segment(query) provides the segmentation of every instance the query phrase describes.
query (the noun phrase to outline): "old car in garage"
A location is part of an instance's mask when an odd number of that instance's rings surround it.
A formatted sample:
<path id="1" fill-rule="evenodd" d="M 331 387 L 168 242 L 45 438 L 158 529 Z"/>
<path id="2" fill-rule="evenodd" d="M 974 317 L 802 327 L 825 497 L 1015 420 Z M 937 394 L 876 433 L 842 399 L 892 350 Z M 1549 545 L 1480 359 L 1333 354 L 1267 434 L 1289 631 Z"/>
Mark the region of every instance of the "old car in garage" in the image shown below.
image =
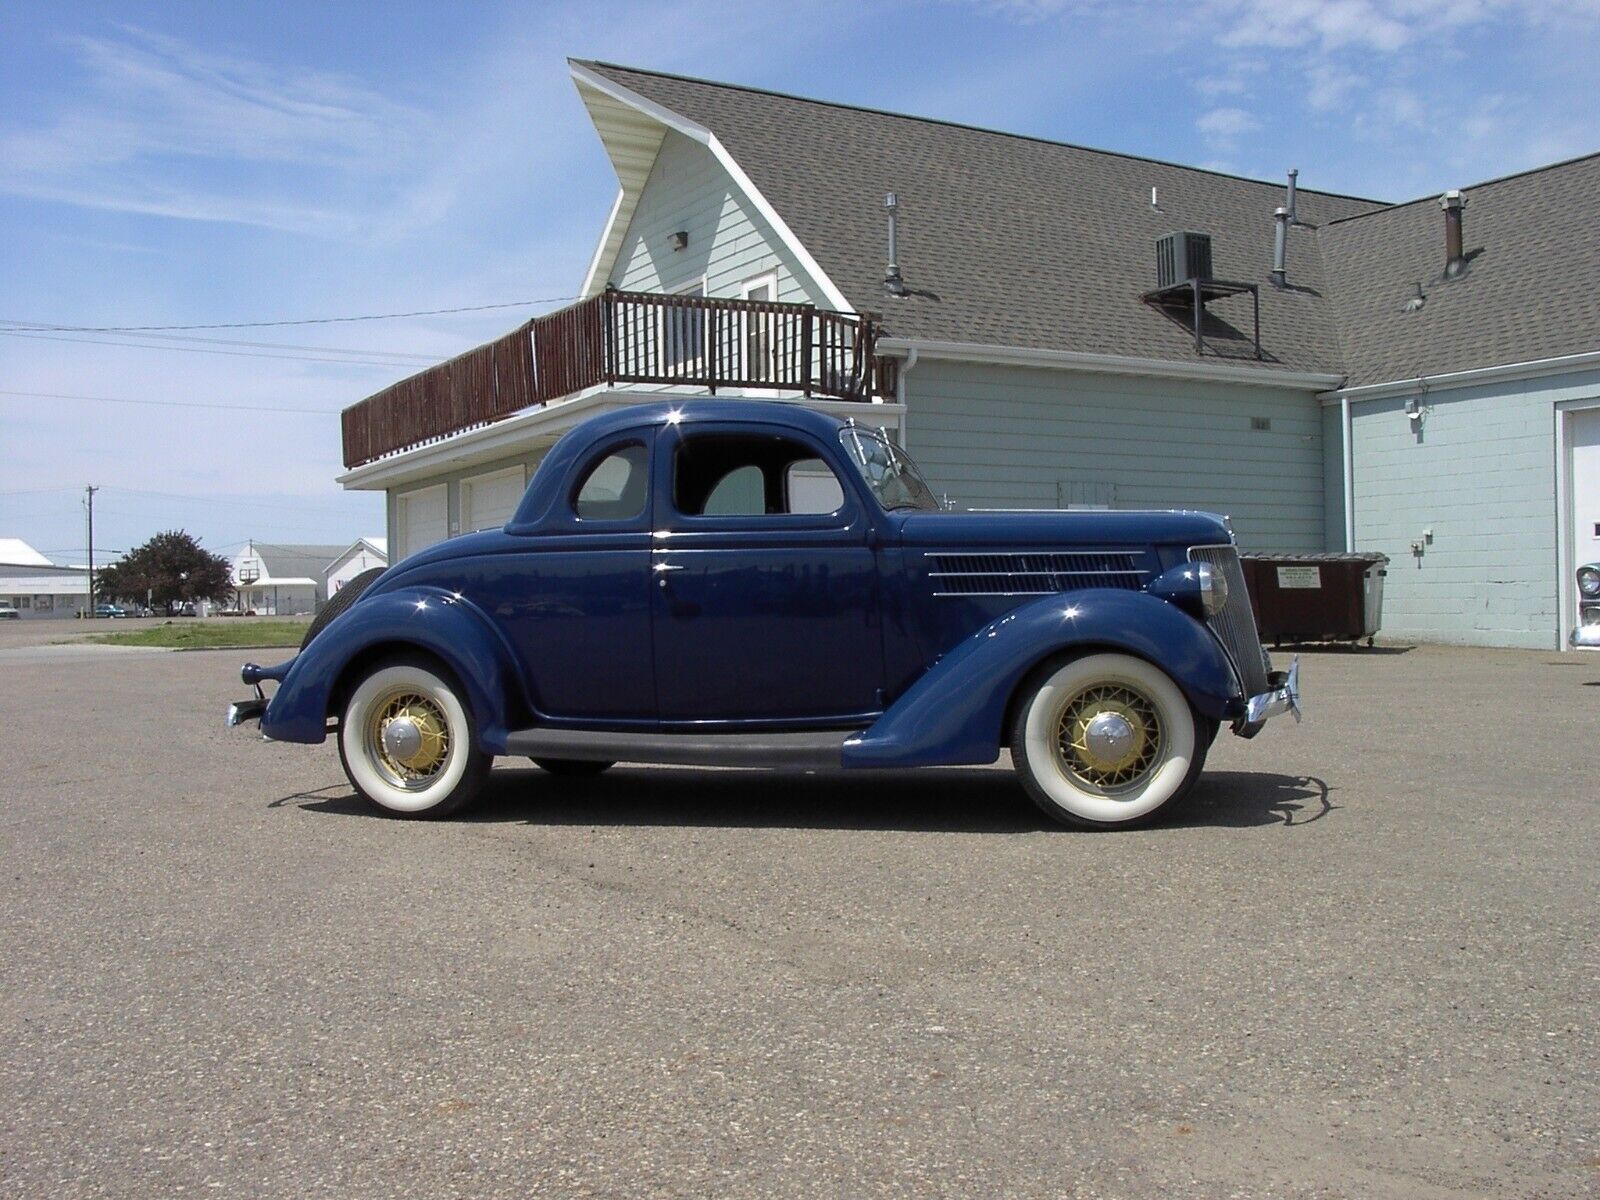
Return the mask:
<path id="1" fill-rule="evenodd" d="M 1591 649 L 1600 649 L 1600 561 L 1580 566 L 1576 572 L 1577 606 L 1577 621 L 1569 637 L 1569 642 L 1574 648 Z"/>
<path id="2" fill-rule="evenodd" d="M 881 431 L 785 402 L 688 401 L 638 405 L 593 418 L 563 436 L 542 462 L 506 526 L 445 541 L 347 585 L 323 611 L 295 659 L 242 671 L 258 696 L 230 708 L 229 724 L 257 718 L 267 738 L 316 744 L 334 732 L 350 783 L 379 808 L 408 817 L 456 812 L 482 789 L 494 756 L 523 756 L 562 776 L 595 774 L 618 762 L 853 770 L 995 763 L 1007 749 L 1026 793 L 1056 821 L 1114 827 L 1148 820 L 1191 787 L 1221 726 L 1250 738 L 1276 713 L 1299 714 L 1297 668 L 1274 672 L 1257 636 L 1233 538 L 1224 518 L 1194 511 L 956 512 L 943 510 L 903 449 Z"/>

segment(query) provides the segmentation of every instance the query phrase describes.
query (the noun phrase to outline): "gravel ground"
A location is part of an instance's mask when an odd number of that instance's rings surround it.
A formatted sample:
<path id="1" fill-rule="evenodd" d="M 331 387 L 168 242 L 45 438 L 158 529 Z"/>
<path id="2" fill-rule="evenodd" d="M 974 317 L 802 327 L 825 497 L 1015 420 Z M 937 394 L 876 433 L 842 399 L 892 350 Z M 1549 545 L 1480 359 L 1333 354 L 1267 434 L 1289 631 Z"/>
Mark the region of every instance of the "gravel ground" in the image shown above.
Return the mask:
<path id="1" fill-rule="evenodd" d="M 0 1196 L 663 1196 L 1566 1197 L 1600 1194 L 1595 783 L 1600 656 L 1430 649 L 1307 654 L 1308 722 L 1277 722 L 1251 744 L 1224 735 L 1192 800 L 1159 828 L 1104 834 L 1046 829 L 1003 769 L 850 776 L 624 768 L 577 785 L 507 762 L 473 816 L 445 824 L 374 818 L 344 784 L 333 747 L 274 746 L 221 726 L 240 652 L 27 658 L 9 633 L 0 659 Z"/>

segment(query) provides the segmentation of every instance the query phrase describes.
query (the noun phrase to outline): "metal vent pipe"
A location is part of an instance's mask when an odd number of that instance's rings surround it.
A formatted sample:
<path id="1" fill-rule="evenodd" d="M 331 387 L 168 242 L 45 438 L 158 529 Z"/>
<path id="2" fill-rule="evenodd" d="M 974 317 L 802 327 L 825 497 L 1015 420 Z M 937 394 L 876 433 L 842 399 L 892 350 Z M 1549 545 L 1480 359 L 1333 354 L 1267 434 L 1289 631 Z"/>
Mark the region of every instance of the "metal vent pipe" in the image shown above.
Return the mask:
<path id="1" fill-rule="evenodd" d="M 1273 265 L 1270 274 L 1273 285 L 1279 288 L 1287 287 L 1286 265 L 1288 227 L 1291 219 L 1290 208 L 1279 206 L 1274 213 L 1275 228 L 1274 236 Z"/>
<path id="2" fill-rule="evenodd" d="M 1299 172 L 1297 168 L 1291 168 L 1288 172 L 1288 177 L 1286 197 L 1286 206 L 1291 224 L 1298 224 L 1297 209 L 1297 180 Z"/>
<path id="3" fill-rule="evenodd" d="M 1463 246 L 1463 212 L 1468 202 L 1459 189 L 1451 189 L 1442 195 L 1439 202 L 1445 215 L 1446 254 L 1447 258 L 1445 272 L 1447 278 L 1459 275 L 1467 266 Z"/>
<path id="4" fill-rule="evenodd" d="M 887 214 L 888 258 L 884 279 L 885 290 L 892 295 L 901 296 L 905 295 L 906 291 L 898 262 L 897 221 L 898 198 L 895 192 L 885 194 L 884 205 Z"/>

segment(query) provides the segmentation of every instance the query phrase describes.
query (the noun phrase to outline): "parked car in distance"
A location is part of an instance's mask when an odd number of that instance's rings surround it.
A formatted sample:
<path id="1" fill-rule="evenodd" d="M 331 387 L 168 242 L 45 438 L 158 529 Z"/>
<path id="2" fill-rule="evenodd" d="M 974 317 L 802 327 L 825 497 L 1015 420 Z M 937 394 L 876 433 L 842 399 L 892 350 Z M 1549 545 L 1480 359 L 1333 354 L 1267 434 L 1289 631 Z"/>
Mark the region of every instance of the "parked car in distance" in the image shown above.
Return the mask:
<path id="1" fill-rule="evenodd" d="M 0 601 L 0 619 L 20 619 L 20 613 L 9 601 Z"/>
<path id="2" fill-rule="evenodd" d="M 124 608 L 118 605 L 110 603 L 95 604 L 94 615 L 98 618 L 125 618 L 128 614 Z"/>
<path id="3" fill-rule="evenodd" d="M 1121 826 L 1149 819 L 1193 785 L 1220 725 L 1253 737 L 1273 714 L 1298 712 L 1298 668 L 1273 672 L 1255 627 L 1232 534 L 1222 518 L 1200 512 L 944 512 L 906 453 L 884 433 L 787 403 L 742 400 L 647 404 L 595 417 L 564 435 L 544 459 L 505 528 L 454 538 L 346 584 L 313 620 L 299 655 L 274 667 L 244 666 L 258 698 L 231 706 L 228 724 L 257 719 L 270 739 L 318 743 L 333 729 L 352 786 L 383 810 L 410 817 L 455 812 L 481 789 L 494 755 L 525 756 L 558 776 L 593 776 L 616 762 L 853 769 L 994 763 L 1008 747 L 1023 788 L 1048 816 L 1068 824 Z"/>
<path id="4" fill-rule="evenodd" d="M 1569 639 L 1573 648 L 1600 649 L 1600 561 L 1580 566 L 1576 571 L 1577 599 L 1577 621 Z"/>

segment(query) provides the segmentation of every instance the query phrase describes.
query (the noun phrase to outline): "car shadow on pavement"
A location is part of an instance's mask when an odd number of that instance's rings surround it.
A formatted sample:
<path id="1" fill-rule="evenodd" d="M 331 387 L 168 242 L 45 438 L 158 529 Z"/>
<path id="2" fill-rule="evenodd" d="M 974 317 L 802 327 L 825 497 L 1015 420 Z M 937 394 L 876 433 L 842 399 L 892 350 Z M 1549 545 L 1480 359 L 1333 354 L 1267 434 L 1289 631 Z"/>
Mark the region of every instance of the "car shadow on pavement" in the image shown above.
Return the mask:
<path id="1" fill-rule="evenodd" d="M 1017 834 L 1057 828 L 1031 804 L 1010 771 L 963 767 L 901 772 L 777 772 L 619 767 L 593 780 L 562 779 L 531 767 L 496 770 L 476 803 L 455 820 L 465 823 L 522 823 L 548 825 L 782 828 Z M 1202 776 L 1191 795 L 1172 808 L 1153 828 L 1292 826 L 1309 823 L 1334 810 L 1322 780 L 1262 773 L 1219 772 Z M 343 784 L 283 796 L 270 805 L 329 815 L 383 816 Z"/>
<path id="2" fill-rule="evenodd" d="M 1175 828 L 1205 826 L 1242 828 L 1266 825 L 1299 826 L 1317 821 L 1340 808 L 1330 801 L 1330 786 L 1320 778 L 1253 772 L 1204 772 L 1189 795 L 1160 824 Z"/>

